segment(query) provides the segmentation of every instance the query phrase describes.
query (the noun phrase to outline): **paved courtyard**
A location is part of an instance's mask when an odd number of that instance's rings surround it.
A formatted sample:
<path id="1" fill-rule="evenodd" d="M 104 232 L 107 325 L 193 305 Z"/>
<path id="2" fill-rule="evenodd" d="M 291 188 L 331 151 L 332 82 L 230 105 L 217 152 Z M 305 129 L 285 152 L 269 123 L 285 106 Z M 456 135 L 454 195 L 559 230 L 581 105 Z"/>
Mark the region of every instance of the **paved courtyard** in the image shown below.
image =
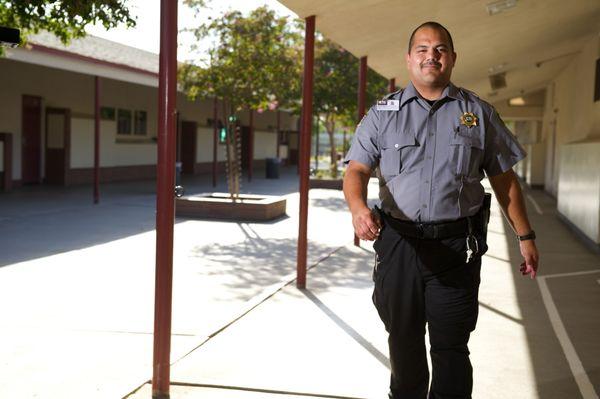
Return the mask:
<path id="1" fill-rule="evenodd" d="M 385 398 L 389 369 L 385 333 L 370 301 L 373 252 L 368 242 L 357 248 L 352 245 L 351 221 L 340 191 L 311 189 L 309 219 L 309 270 L 307 290 L 297 290 L 294 283 L 298 224 L 298 180 L 295 169 L 285 169 L 280 180 L 257 179 L 244 185 L 245 192 L 284 195 L 288 202 L 288 216 L 269 223 L 246 223 L 177 219 L 175 229 L 172 356 L 172 398 L 269 398 L 274 397 Z M 60 188 L 24 187 L 0 196 L 0 398 L 150 398 L 154 296 L 155 195 L 153 181 L 103 185 L 100 205 L 91 205 L 91 187 Z M 597 398 L 600 391 L 600 317 L 600 256 L 586 247 L 557 219 L 554 200 L 540 191 L 527 191 L 529 212 L 540 239 L 541 271 L 538 280 L 520 277 L 518 247 L 495 202 L 489 232 L 490 250 L 483 258 L 479 324 L 470 344 L 475 372 L 474 398 L 537 398 L 544 399 Z M 223 185 L 213 191 L 206 176 L 183 181 L 189 193 L 227 190 Z M 376 196 L 377 183 L 372 181 L 371 196 Z"/>

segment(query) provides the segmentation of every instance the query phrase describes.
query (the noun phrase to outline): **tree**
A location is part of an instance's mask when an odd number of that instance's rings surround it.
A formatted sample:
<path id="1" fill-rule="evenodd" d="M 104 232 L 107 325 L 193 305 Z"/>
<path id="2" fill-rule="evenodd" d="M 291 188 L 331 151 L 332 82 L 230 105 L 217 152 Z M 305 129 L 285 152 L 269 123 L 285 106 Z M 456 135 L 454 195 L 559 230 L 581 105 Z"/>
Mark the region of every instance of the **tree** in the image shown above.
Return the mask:
<path id="1" fill-rule="evenodd" d="M 329 136 L 331 161 L 330 168 L 332 178 L 337 178 L 337 151 L 335 143 L 335 131 L 338 126 L 355 126 L 357 122 L 358 109 L 357 96 L 359 60 L 347 51 L 329 40 L 321 38 L 316 43 L 314 94 L 314 111 L 322 121 Z M 367 75 L 367 103 L 372 103 L 386 92 L 387 80 L 369 68 Z"/>
<path id="2" fill-rule="evenodd" d="M 179 73 L 179 81 L 190 99 L 216 97 L 222 99 L 224 113 L 227 123 L 227 173 L 229 190 L 233 200 L 239 195 L 240 165 L 240 141 L 238 127 L 232 121 L 236 112 L 245 109 L 262 111 L 266 109 L 273 110 L 283 106 L 291 106 L 299 96 L 300 57 L 299 36 L 298 32 L 290 27 L 287 18 L 277 17 L 273 11 L 264 6 L 253 10 L 247 17 L 238 11 L 229 12 L 220 17 L 192 30 L 198 40 L 214 38 L 213 46 L 208 50 L 209 61 L 207 65 L 202 66 L 186 64 L 181 67 Z M 204 6 L 204 1 L 188 0 L 187 5 L 199 7 Z"/>
<path id="3" fill-rule="evenodd" d="M 190 98 L 209 98 L 215 96 L 224 100 L 229 108 L 228 115 L 245 108 L 258 110 L 273 109 L 284 106 L 290 106 L 299 96 L 300 56 L 299 33 L 291 28 L 287 18 L 275 16 L 275 12 L 264 6 L 253 10 L 247 17 L 238 11 L 232 11 L 193 30 L 198 41 L 211 37 L 215 38 L 215 43 L 208 51 L 209 60 L 208 65 L 202 66 L 187 64 L 180 67 L 179 80 Z M 190 0 L 188 4 L 196 1 Z"/>
<path id="4" fill-rule="evenodd" d="M 107 30 L 123 23 L 130 27 L 135 26 L 135 20 L 131 17 L 130 13 L 123 0 L 30 0 L 26 1 L 18 0 L 0 0 L 0 26 L 17 28 L 21 30 L 22 41 L 26 41 L 28 34 L 45 30 L 54 34 L 65 44 L 73 38 L 86 36 L 85 27 L 90 24 L 101 23 Z"/>

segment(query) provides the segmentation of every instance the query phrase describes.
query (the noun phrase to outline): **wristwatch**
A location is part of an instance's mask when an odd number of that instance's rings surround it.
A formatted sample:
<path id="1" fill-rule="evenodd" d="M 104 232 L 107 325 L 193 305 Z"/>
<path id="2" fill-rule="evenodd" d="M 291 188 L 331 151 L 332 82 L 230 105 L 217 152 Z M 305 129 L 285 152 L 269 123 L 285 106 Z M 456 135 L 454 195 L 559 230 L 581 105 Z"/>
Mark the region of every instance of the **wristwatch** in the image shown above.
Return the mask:
<path id="1" fill-rule="evenodd" d="M 518 240 L 520 241 L 531 240 L 535 240 L 536 238 L 536 236 L 535 231 L 531 230 L 531 232 L 525 235 L 517 235 Z"/>

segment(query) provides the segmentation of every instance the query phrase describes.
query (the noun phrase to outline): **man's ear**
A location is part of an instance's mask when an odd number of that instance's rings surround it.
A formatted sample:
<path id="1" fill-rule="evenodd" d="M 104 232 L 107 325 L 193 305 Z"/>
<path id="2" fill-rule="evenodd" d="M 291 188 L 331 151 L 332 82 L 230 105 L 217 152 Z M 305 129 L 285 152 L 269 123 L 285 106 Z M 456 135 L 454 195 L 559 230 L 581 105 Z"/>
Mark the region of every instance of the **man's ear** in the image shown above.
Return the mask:
<path id="1" fill-rule="evenodd" d="M 457 53 L 455 52 L 453 52 L 452 55 L 453 63 L 453 67 L 456 63 L 457 57 Z"/>
<path id="2" fill-rule="evenodd" d="M 409 68 L 410 57 L 410 53 L 406 53 L 405 57 L 406 63 L 407 68 Z"/>

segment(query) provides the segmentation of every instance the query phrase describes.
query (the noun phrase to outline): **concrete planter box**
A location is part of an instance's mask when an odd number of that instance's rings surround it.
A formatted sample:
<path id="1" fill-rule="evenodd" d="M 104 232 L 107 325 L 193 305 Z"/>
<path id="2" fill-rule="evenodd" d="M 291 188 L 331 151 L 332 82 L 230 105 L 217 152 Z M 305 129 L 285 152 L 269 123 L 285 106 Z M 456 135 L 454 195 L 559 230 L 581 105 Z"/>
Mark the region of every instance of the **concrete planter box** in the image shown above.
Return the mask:
<path id="1" fill-rule="evenodd" d="M 309 178 L 309 188 L 317 188 L 326 189 L 343 190 L 343 179 L 321 179 Z"/>
<path id="2" fill-rule="evenodd" d="M 265 221 L 275 219 L 286 214 L 286 202 L 285 198 L 277 196 L 242 194 L 233 202 L 228 193 L 213 193 L 181 197 L 176 199 L 176 215 L 178 216 L 207 219 L 221 219 L 243 221 Z"/>

